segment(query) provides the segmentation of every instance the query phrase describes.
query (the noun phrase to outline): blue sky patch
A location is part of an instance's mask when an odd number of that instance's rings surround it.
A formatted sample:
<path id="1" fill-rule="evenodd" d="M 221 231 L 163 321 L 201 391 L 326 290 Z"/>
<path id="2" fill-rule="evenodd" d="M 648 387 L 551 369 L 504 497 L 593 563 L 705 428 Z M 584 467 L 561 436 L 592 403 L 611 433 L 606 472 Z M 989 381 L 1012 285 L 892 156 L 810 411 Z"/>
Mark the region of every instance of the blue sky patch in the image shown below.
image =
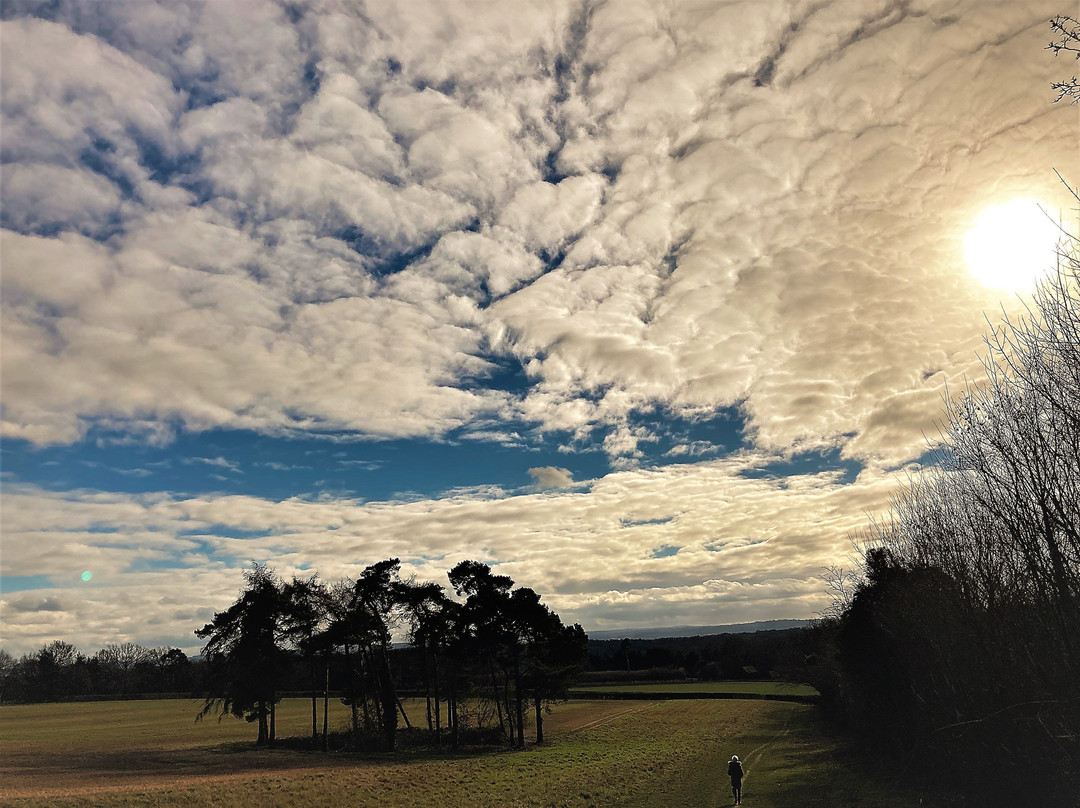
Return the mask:
<path id="1" fill-rule="evenodd" d="M 526 490 L 535 482 L 528 469 L 545 467 L 566 468 L 578 483 L 600 478 L 613 470 L 612 460 L 603 450 L 603 439 L 612 427 L 599 427 L 589 439 L 575 441 L 567 433 L 541 433 L 529 425 L 500 423 L 487 427 L 481 422 L 452 431 L 443 439 L 357 440 L 346 434 L 321 437 L 280 437 L 239 430 L 177 431 L 174 440 L 163 446 L 116 440 L 112 432 L 93 429 L 79 443 L 35 447 L 22 439 L 0 439 L 0 454 L 7 481 L 35 484 L 50 490 L 94 489 L 132 493 L 167 491 L 179 496 L 226 494 L 257 496 L 275 500 L 329 496 L 375 501 L 427 498 L 496 486 L 508 492 Z M 742 417 L 733 407 L 710 419 L 685 419 L 660 408 L 635 414 L 630 427 L 651 437 L 638 443 L 642 468 L 713 459 L 746 448 Z M 748 478 L 775 478 L 833 470 L 842 473 L 840 482 L 852 482 L 862 467 L 860 462 L 842 459 L 838 448 L 825 452 L 804 453 L 741 473 Z M 485 384 L 514 393 L 523 390 L 530 383 L 518 362 L 489 356 L 493 368 Z"/>
<path id="2" fill-rule="evenodd" d="M 52 576 L 46 575 L 26 575 L 24 576 L 0 576 L 0 593 L 12 593 L 16 592 L 49 588 L 53 588 Z"/>
<path id="3" fill-rule="evenodd" d="M 793 476 L 816 474 L 829 471 L 840 472 L 838 483 L 843 484 L 853 483 L 863 468 L 863 464 L 858 461 L 841 457 L 842 448 L 837 447 L 824 451 L 815 451 L 796 453 L 786 460 L 777 460 L 754 469 L 742 470 L 739 475 L 753 479 L 776 479 Z"/>

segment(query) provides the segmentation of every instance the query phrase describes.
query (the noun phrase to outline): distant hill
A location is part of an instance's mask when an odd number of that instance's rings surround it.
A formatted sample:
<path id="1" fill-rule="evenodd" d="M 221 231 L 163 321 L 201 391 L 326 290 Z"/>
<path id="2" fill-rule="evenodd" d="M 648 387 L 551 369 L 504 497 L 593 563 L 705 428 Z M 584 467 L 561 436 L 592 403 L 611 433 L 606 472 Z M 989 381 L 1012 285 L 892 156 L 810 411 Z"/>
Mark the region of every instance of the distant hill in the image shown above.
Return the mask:
<path id="1" fill-rule="evenodd" d="M 590 640 L 652 639 L 719 635 L 724 634 L 752 633 L 760 631 L 783 630 L 806 627 L 813 621 L 807 620 L 782 619 L 730 625 L 698 626 L 682 626 L 651 628 L 633 628 L 613 630 L 587 631 Z"/>

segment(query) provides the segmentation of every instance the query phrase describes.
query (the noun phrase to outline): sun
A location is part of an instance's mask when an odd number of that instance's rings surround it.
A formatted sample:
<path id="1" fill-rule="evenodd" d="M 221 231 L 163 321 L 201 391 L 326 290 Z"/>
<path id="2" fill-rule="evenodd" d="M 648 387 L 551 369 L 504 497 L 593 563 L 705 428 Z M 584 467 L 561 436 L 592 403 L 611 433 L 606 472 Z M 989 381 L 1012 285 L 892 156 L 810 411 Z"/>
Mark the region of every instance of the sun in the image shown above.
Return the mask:
<path id="1" fill-rule="evenodd" d="M 1046 206 L 1034 199 L 1015 199 L 1008 202 L 986 209 L 967 233 L 964 240 L 964 252 L 969 271 L 986 288 L 1022 291 L 1033 289 L 1054 268 L 1057 244 L 1060 234 L 1059 226 L 1049 214 Z"/>

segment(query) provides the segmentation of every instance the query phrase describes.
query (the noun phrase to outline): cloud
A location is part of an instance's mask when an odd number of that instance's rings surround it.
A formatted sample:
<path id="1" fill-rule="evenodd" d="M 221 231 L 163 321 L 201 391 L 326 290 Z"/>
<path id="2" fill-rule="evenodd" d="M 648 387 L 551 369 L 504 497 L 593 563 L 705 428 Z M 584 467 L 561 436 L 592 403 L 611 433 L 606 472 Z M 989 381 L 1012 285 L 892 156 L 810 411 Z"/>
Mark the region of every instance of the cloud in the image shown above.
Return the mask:
<path id="1" fill-rule="evenodd" d="M 533 477 L 538 488 L 566 488 L 570 487 L 574 484 L 572 472 L 562 467 L 549 467 L 541 467 L 531 468 L 526 471 L 532 477 Z"/>
<path id="2" fill-rule="evenodd" d="M 868 461 L 896 464 L 915 454 L 944 379 L 961 379 L 992 300 L 962 275 L 957 241 L 981 206 L 1019 192 L 1057 204 L 1063 196 L 1049 167 L 1068 164 L 1077 144 L 1074 120 L 1040 95 L 1055 65 L 1042 57 L 1039 24 L 1051 9 L 995 2 L 951 11 L 829 3 L 802 12 L 781 1 L 755 7 L 669 7 L 638 2 L 611 6 L 493 4 L 483 15 L 441 2 L 405 12 L 391 4 L 373 4 L 366 15 L 315 5 L 290 18 L 275 4 L 152 6 L 133 16 L 122 5 L 57 4 L 49 21 L 16 17 L 5 22 L 5 284 L 17 293 L 4 301 L 5 434 L 39 442 L 76 441 L 90 423 L 226 426 L 272 432 L 344 430 L 370 436 L 433 436 L 493 418 L 586 436 L 603 428 L 610 455 L 634 461 L 651 437 L 629 426 L 634 414 L 659 404 L 684 417 L 737 405 L 749 416 L 748 436 L 763 448 L 838 446 Z M 483 388 L 490 351 L 525 366 L 531 386 L 514 394 Z M 62 268 L 70 283 L 34 279 L 42 266 Z M 931 354 L 942 376 L 919 381 Z M 40 53 L 69 53 L 63 63 L 41 62 Z"/>
<path id="3" fill-rule="evenodd" d="M 242 473 L 242 470 L 238 462 L 229 460 L 220 456 L 215 458 L 197 457 L 182 458 L 181 462 L 188 465 L 195 464 L 195 463 L 222 468 L 234 473 Z"/>
<path id="4" fill-rule="evenodd" d="M 487 482 L 445 496 L 368 504 L 327 494 L 318 500 L 44 491 L 4 476 L 4 574 L 53 576 L 54 590 L 19 595 L 21 605 L 56 597 L 64 612 L 9 610 L 14 641 L 27 645 L 77 624 L 99 643 L 144 637 L 134 614 L 152 619 L 161 637 L 188 637 L 175 598 L 204 614 L 227 603 L 248 558 L 340 576 L 394 554 L 433 579 L 465 556 L 492 560 L 590 627 L 721 622 L 812 614 L 821 602 L 816 570 L 846 553 L 846 532 L 886 502 L 893 469 L 921 455 L 946 389 L 975 374 L 985 312 L 1018 311 L 1023 303 L 980 288 L 962 268 L 961 239 L 984 207 L 1023 195 L 1062 209 L 1070 202 L 1051 169 L 1073 166 L 1079 143 L 1074 110 L 1050 104 L 1049 84 L 1061 66 L 1042 52 L 1052 1 L 866 2 L 714 4 L 535 2 L 367 4 L 187 3 L 7 3 L 0 90 L 4 127 L 0 246 L 3 436 L 40 444 L 164 445 L 183 432 L 224 428 L 278 435 L 485 441 L 504 447 L 603 448 L 617 472 L 580 486 L 560 466 L 533 467 L 539 491 L 512 494 Z M 839 470 L 782 478 L 754 472 L 808 452 L 865 465 L 852 485 Z M 682 436 L 683 427 L 737 411 L 741 432 L 726 444 Z M 241 460 L 210 456 L 192 461 L 237 474 Z M 84 569 L 95 570 L 92 587 L 66 587 Z M 650 469 L 661 455 L 696 462 Z"/>
<path id="5" fill-rule="evenodd" d="M 18 597 L 7 603 L 8 608 L 20 613 L 55 612 L 64 612 L 66 609 L 62 602 L 56 597 L 47 597 L 41 598 L 28 596 L 26 597 Z"/>

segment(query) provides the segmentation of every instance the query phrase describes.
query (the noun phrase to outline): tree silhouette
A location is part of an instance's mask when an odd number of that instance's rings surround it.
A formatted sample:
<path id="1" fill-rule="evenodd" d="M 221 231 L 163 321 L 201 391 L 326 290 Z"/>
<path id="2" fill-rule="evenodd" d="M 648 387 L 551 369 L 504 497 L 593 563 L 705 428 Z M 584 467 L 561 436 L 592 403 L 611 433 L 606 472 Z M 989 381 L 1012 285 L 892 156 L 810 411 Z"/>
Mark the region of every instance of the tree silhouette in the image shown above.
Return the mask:
<path id="1" fill-rule="evenodd" d="M 317 659 L 321 654 L 325 664 L 327 643 L 323 634 L 329 621 L 330 593 L 315 574 L 307 578 L 294 577 L 282 587 L 281 593 L 283 613 L 282 618 L 284 635 L 291 647 L 300 653 L 308 666 L 312 717 L 312 742 L 317 744 L 319 737 L 318 714 L 318 685 Z M 324 667 L 323 688 L 324 713 L 323 746 L 326 738 L 326 717 L 328 713 L 328 695 L 325 683 L 327 671 Z"/>
<path id="2" fill-rule="evenodd" d="M 520 746 L 524 745 L 525 704 L 532 699 L 535 710 L 537 742 L 543 742 L 543 708 L 546 703 L 564 694 L 569 682 L 588 656 L 585 635 L 580 626 L 567 629 L 557 615 L 541 603 L 539 595 L 529 587 L 512 590 L 514 581 L 506 576 L 496 575 L 481 561 L 460 562 L 448 575 L 458 595 L 467 595 L 461 614 L 464 642 L 469 652 L 486 665 L 491 680 L 491 692 L 505 737 Z"/>
<path id="3" fill-rule="evenodd" d="M 522 711 L 515 708 L 513 691 L 514 669 L 518 662 L 516 644 L 509 618 L 509 593 L 514 581 L 507 576 L 493 574 L 488 566 L 481 561 L 467 560 L 459 563 L 447 575 L 457 594 L 466 596 L 460 615 L 460 638 L 463 650 L 486 673 L 489 683 L 488 696 L 494 704 L 503 735 L 509 740 L 515 739 L 515 717 Z"/>
<path id="4" fill-rule="evenodd" d="M 450 648 L 454 635 L 455 605 L 446 595 L 442 587 L 433 582 L 418 584 L 404 581 L 399 587 L 399 597 L 409 624 L 409 642 L 419 650 L 424 688 L 428 729 L 434 734 L 437 744 L 442 740 L 442 714 L 441 703 L 443 695 L 444 670 L 450 658 Z M 451 689 L 448 717 L 452 717 L 455 711 Z"/>
<path id="5" fill-rule="evenodd" d="M 366 732 L 378 731 L 385 749 L 394 750 L 399 712 L 408 725 L 408 718 L 398 700 L 390 663 L 392 635 L 401 601 L 400 561 L 394 557 L 366 567 L 354 582 L 341 582 L 334 589 L 331 606 L 332 622 L 327 632 L 327 640 L 344 648 L 348 678 L 345 701 L 351 708 L 354 743 L 360 741 L 360 719 Z"/>
<path id="6" fill-rule="evenodd" d="M 948 403 L 937 461 L 896 494 L 890 515 L 870 528 L 864 582 L 842 617 L 841 644 L 847 677 L 848 713 L 871 736 L 888 726 L 886 745 L 896 738 L 907 755 L 954 772 L 981 805 L 1068 804 L 1080 790 L 1080 576 L 1080 268 L 1074 239 L 1062 245 L 1059 269 L 1038 289 L 1030 310 L 1020 319 L 1006 320 L 988 336 L 983 378 Z"/>
<path id="7" fill-rule="evenodd" d="M 276 704 L 279 699 L 277 683 L 286 662 L 282 633 L 283 618 L 286 608 L 281 581 L 265 565 L 257 565 L 245 573 L 246 586 L 235 603 L 223 612 L 216 613 L 212 621 L 194 633 L 207 641 L 203 653 L 208 665 L 207 695 L 199 719 L 217 710 L 220 716 L 230 714 L 258 724 L 257 745 L 271 745 L 276 738 Z"/>
<path id="8" fill-rule="evenodd" d="M 535 714 L 536 744 L 543 743 L 543 714 L 546 703 L 565 697 L 570 685 L 582 668 L 587 657 L 587 637 L 579 624 L 566 628 L 557 614 L 541 603 L 539 595 L 530 588 L 520 588 L 514 591 L 510 599 L 511 618 L 518 644 L 523 646 L 523 653 L 518 653 L 519 669 L 525 671 L 524 683 L 519 675 L 517 682 L 518 710 L 525 696 L 525 685 L 531 693 Z M 519 720 L 519 733 L 523 723 Z M 524 742 L 519 734 L 519 744 Z"/>

